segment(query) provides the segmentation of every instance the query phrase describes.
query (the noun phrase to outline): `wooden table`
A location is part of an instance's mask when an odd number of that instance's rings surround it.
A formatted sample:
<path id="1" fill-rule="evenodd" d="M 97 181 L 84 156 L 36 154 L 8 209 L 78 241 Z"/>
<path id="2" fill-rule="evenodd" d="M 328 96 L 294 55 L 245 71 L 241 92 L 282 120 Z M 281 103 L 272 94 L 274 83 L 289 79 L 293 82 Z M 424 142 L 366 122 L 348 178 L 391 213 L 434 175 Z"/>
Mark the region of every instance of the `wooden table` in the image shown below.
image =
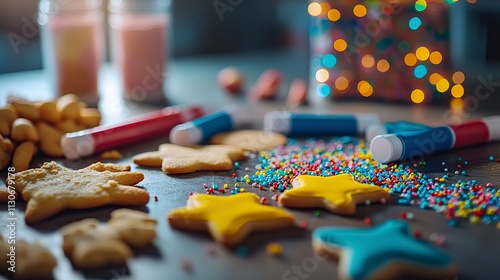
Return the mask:
<path id="1" fill-rule="evenodd" d="M 206 245 L 212 243 L 212 239 L 206 233 L 188 233 L 172 229 L 166 222 L 166 216 L 171 209 L 183 206 L 190 192 L 203 191 L 202 183 L 231 183 L 233 171 L 215 172 L 200 172 L 186 175 L 168 176 L 155 169 L 140 168 L 131 162 L 131 157 L 138 153 L 156 149 L 158 145 L 167 141 L 167 133 L 161 137 L 119 149 L 125 157 L 117 163 L 131 165 L 133 170 L 145 173 L 145 180 L 139 184 L 146 189 L 152 197 L 157 196 L 159 201 L 152 200 L 142 209 L 158 220 L 158 236 L 153 246 L 139 251 L 125 266 L 112 267 L 89 272 L 76 271 L 63 253 L 61 247 L 62 239 L 58 229 L 71 222 L 94 216 L 103 222 L 109 219 L 109 213 L 116 208 L 111 206 L 79 211 L 69 210 L 33 226 L 25 225 L 23 219 L 25 203 L 17 201 L 17 238 L 39 242 L 50 249 L 59 261 L 54 273 L 57 279 L 288 279 L 337 279 L 337 264 L 332 261 L 317 261 L 317 268 L 301 277 L 293 274 L 294 267 L 300 267 L 314 256 L 310 238 L 311 232 L 297 229 L 265 234 L 254 234 L 243 243 L 249 250 L 249 255 L 241 259 L 232 250 L 216 245 L 216 256 L 211 256 L 205 252 Z M 461 269 L 457 279 L 498 279 L 498 251 L 500 247 L 500 231 L 493 225 L 477 224 L 461 221 L 458 227 L 449 227 L 443 215 L 433 211 L 393 204 L 359 207 L 355 217 L 344 217 L 323 212 L 320 218 L 313 217 L 312 211 L 289 210 L 299 219 L 308 221 L 311 229 L 325 225 L 364 226 L 363 217 L 370 215 L 375 225 L 385 220 L 399 218 L 401 212 L 412 211 L 416 218 L 410 224 L 412 230 L 419 231 L 426 237 L 434 232 L 446 235 L 446 242 L 441 249 L 455 258 Z M 236 102 L 248 104 L 255 112 L 255 128 L 262 127 L 262 114 L 267 111 L 289 109 L 282 102 L 287 86 L 275 101 L 258 103 L 240 98 L 230 98 L 218 89 L 215 78 L 219 70 L 228 65 L 240 67 L 247 76 L 247 90 L 262 71 L 270 67 L 275 67 L 284 71 L 287 85 L 296 77 L 306 78 L 308 74 L 307 55 L 293 52 L 270 52 L 180 59 L 170 64 L 170 73 L 166 76 L 169 103 L 195 103 L 213 106 L 220 106 Z M 448 121 L 460 121 L 490 114 L 492 112 L 455 112 L 450 120 L 450 109 L 443 107 L 416 106 L 363 102 L 335 102 L 313 98 L 310 104 L 296 109 L 302 111 L 369 112 L 380 114 L 382 121 L 409 120 L 435 125 Z M 441 162 L 445 161 L 448 166 L 456 166 L 459 155 L 470 163 L 466 168 L 469 178 L 476 178 L 482 185 L 491 182 L 496 186 L 500 186 L 500 163 L 493 163 L 488 160 L 489 155 L 500 156 L 500 143 L 494 143 L 433 155 L 427 158 L 427 167 L 418 169 L 431 177 L 444 175 Z M 100 92 L 101 96 L 100 108 L 106 123 L 155 109 L 154 107 L 124 102 L 121 98 L 116 76 L 111 66 L 104 65 L 101 74 Z M 48 84 L 41 70 L 0 75 L 0 104 L 5 103 L 7 92 L 17 92 L 32 99 L 45 99 L 50 97 Z M 56 160 L 70 168 L 81 168 L 101 159 L 97 157 L 91 157 L 75 162 L 69 162 L 63 159 Z M 278 258 L 266 254 L 266 245 L 271 242 L 280 242 L 284 248 L 283 256 Z M 237 175 L 253 174 L 257 158 L 243 161 Z M 250 187 L 245 189 L 266 197 L 272 206 L 276 204 L 271 198 L 274 193 L 255 190 Z M 190 259 L 194 268 L 188 273 L 180 267 L 183 259 Z M 5 222 L 7 205 L 0 208 L 0 219 Z M 32 162 L 32 167 L 51 158 L 41 157 Z M 0 231 L 5 236 L 5 225 Z M 250 167 L 246 173 L 244 167 Z"/>

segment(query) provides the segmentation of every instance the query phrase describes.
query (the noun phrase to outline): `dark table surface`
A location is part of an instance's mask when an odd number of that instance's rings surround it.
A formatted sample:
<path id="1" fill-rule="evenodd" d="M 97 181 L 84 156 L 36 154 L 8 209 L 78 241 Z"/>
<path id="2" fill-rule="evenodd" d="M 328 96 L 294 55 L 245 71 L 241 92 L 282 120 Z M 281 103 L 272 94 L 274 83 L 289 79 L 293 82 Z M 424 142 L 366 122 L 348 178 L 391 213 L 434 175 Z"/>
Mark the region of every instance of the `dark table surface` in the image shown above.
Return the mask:
<path id="1" fill-rule="evenodd" d="M 33 226 L 26 226 L 23 220 L 25 204 L 20 201 L 16 204 L 17 222 L 16 238 L 39 242 L 50 249 L 59 261 L 54 273 L 58 279 L 337 279 L 337 264 L 332 261 L 316 261 L 317 268 L 301 276 L 286 273 L 314 259 L 310 236 L 313 229 L 325 225 L 364 227 L 363 218 L 370 215 L 375 225 L 389 219 L 399 219 L 402 212 L 413 212 L 416 218 L 408 223 L 413 231 L 420 231 L 424 237 L 434 233 L 446 235 L 446 242 L 440 248 L 453 257 L 459 266 L 460 272 L 457 279 L 498 279 L 498 252 L 500 248 L 500 232 L 495 225 L 472 224 L 464 220 L 456 227 L 448 226 L 443 214 L 408 206 L 401 206 L 391 202 L 385 205 L 360 206 L 353 217 L 339 216 L 322 211 L 320 217 L 315 217 L 312 210 L 288 210 L 300 221 L 308 221 L 309 230 L 292 229 L 270 233 L 252 234 L 242 245 L 248 249 L 247 257 L 239 257 L 233 250 L 215 244 L 207 233 L 189 233 L 173 229 L 166 223 L 166 215 L 174 208 L 184 206 L 190 192 L 203 192 L 203 183 L 234 184 L 231 174 L 236 171 L 206 172 L 172 176 L 165 175 L 160 170 L 138 167 L 130 161 L 135 154 L 156 149 L 158 145 L 167 141 L 166 135 L 119 149 L 125 157 L 115 163 L 131 165 L 133 171 L 143 172 L 146 178 L 139 185 L 145 188 L 152 197 L 157 196 L 159 201 L 152 200 L 141 209 L 158 219 L 158 236 L 153 246 L 139 250 L 126 266 L 109 267 L 93 271 L 76 271 L 62 252 L 60 228 L 69 223 L 93 216 L 104 222 L 108 220 L 110 212 L 117 208 L 110 206 L 85 210 L 68 210 Z M 274 53 L 191 58 L 177 61 L 171 65 L 171 74 L 167 77 L 170 103 L 190 102 L 220 106 L 232 102 L 247 103 L 255 112 L 255 129 L 262 126 L 261 113 L 275 109 L 289 109 L 281 102 L 283 94 L 274 101 L 261 103 L 240 99 L 229 98 L 216 87 L 215 78 L 218 71 L 228 65 L 239 66 L 247 75 L 248 84 L 254 81 L 260 72 L 272 66 L 285 71 L 288 85 L 294 77 L 307 77 L 307 58 L 289 53 L 278 53 Z M 308 111 L 371 112 L 380 114 L 382 121 L 411 120 L 433 125 L 449 121 L 450 110 L 445 107 L 416 106 L 361 102 L 326 102 L 313 99 L 309 105 L 293 110 Z M 491 182 L 496 186 L 500 185 L 500 163 L 489 161 L 488 156 L 500 157 L 500 143 L 493 143 L 429 156 L 426 160 L 427 166 L 419 166 L 419 170 L 432 177 L 444 175 L 442 161 L 449 166 L 457 166 L 459 156 L 470 163 L 464 168 L 468 175 L 467 179 L 477 179 L 482 185 Z M 120 98 L 115 76 L 110 66 L 105 66 L 100 107 L 104 115 L 104 122 L 109 122 L 154 109 L 153 107 L 123 102 Z M 40 70 L 14 74 L 0 75 L 0 86 L 1 102 L 5 102 L 5 93 L 12 91 L 28 95 L 38 88 L 41 97 L 50 98 L 48 87 Z M 69 168 L 81 168 L 101 159 L 97 157 L 91 157 L 75 162 L 69 162 L 63 159 L 56 160 Z M 255 172 L 256 157 L 241 161 L 241 168 L 235 172 L 240 176 Z M 280 258 L 266 254 L 266 245 L 271 242 L 280 242 L 285 250 Z M 453 120 L 460 121 L 493 113 L 460 111 L 453 114 Z M 245 189 L 266 197 L 270 205 L 277 205 L 271 198 L 276 192 L 260 191 L 247 185 Z M 189 272 L 183 270 L 180 263 L 185 259 L 191 260 L 193 267 Z M 2 225 L 6 224 L 7 204 L 0 209 Z M 216 253 L 213 257 L 206 252 L 206 245 L 215 245 Z M 33 167 L 52 158 L 38 157 L 32 163 Z M 5 237 L 6 227 L 1 226 L 0 231 Z"/>

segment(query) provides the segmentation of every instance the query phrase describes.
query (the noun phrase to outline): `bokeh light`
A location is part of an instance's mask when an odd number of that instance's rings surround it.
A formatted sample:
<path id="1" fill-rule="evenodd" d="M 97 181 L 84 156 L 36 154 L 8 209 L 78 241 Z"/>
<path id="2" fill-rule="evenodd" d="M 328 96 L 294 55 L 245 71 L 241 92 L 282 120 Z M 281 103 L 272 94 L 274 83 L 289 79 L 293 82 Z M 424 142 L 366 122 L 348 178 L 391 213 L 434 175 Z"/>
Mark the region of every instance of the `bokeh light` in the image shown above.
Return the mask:
<path id="1" fill-rule="evenodd" d="M 317 87 L 316 91 L 317 95 L 324 98 L 325 97 L 329 96 L 331 91 L 330 87 L 326 84 L 319 84 Z"/>
<path id="2" fill-rule="evenodd" d="M 380 72 L 384 73 L 388 71 L 390 69 L 390 65 L 388 61 L 384 59 L 382 59 L 377 62 L 377 68 Z"/>
<path id="3" fill-rule="evenodd" d="M 411 67 L 415 65 L 417 62 L 417 57 L 412 53 L 408 53 L 407 55 L 406 53 L 404 60 L 406 65 Z"/>
<path id="4" fill-rule="evenodd" d="M 321 14 L 322 8 L 320 4 L 316 2 L 313 2 L 308 5 L 308 11 L 311 16 L 319 16 Z"/>
<path id="5" fill-rule="evenodd" d="M 409 28 L 413 30 L 416 30 L 421 26 L 422 22 L 419 17 L 414 17 L 409 20 Z"/>
<path id="6" fill-rule="evenodd" d="M 442 79 L 444 78 L 438 73 L 432 73 L 429 78 L 429 82 L 433 85 L 435 85 Z"/>
<path id="7" fill-rule="evenodd" d="M 419 64 L 421 65 L 416 66 L 414 70 L 414 76 L 419 79 L 420 79 L 426 76 L 427 74 L 427 67 L 426 69 L 425 65 Z"/>
<path id="8" fill-rule="evenodd" d="M 415 53 L 417 58 L 422 61 L 426 61 L 429 57 L 430 53 L 428 49 L 426 47 L 422 46 L 422 47 L 417 48 L 416 53 Z"/>
<path id="9" fill-rule="evenodd" d="M 416 11 L 422 12 L 423 11 L 427 8 L 427 2 L 424 0 L 417 0 L 415 4 L 415 7 Z"/>
<path id="10" fill-rule="evenodd" d="M 373 87 L 367 81 L 363 80 L 359 82 L 357 87 L 359 92 L 362 96 L 367 97 L 371 96 L 373 93 Z"/>
<path id="11" fill-rule="evenodd" d="M 316 73 L 316 75 L 315 76 L 317 81 L 322 83 L 327 81 L 329 78 L 329 72 L 325 69 L 319 69 Z"/>
<path id="12" fill-rule="evenodd" d="M 374 57 L 373 56 L 368 54 L 368 55 L 363 56 L 361 62 L 364 67 L 369 68 L 373 67 L 375 63 Z"/>
<path id="13" fill-rule="evenodd" d="M 316 79 L 319 83 L 316 89 L 318 95 L 324 97 L 334 94 L 354 93 L 357 89 L 362 96 L 369 97 L 377 90 L 381 91 L 387 86 L 387 82 L 405 76 L 408 82 L 401 86 L 401 91 L 405 92 L 405 96 L 382 96 L 387 99 L 398 100 L 410 98 L 412 103 L 424 103 L 431 100 L 432 94 L 442 93 L 454 100 L 461 100 L 464 95 L 465 74 L 455 69 L 451 73 L 449 67 L 448 46 L 440 43 L 449 43 L 448 39 L 431 34 L 423 34 L 434 32 L 434 28 L 438 21 L 429 20 L 430 16 L 436 16 L 445 9 L 432 6 L 439 1 L 446 5 L 458 2 L 458 0 L 444 0 L 435 1 L 417 0 L 402 4 L 400 0 L 385 0 L 389 3 L 404 5 L 414 11 L 404 10 L 407 16 L 390 18 L 395 12 L 393 5 L 372 5 L 370 1 L 356 1 L 348 6 L 336 5 L 334 1 L 324 1 L 312 0 L 308 6 L 308 13 L 315 19 L 317 30 L 311 30 L 311 37 L 321 39 L 320 54 L 311 56 L 311 66 Z M 351 33 L 342 30 L 342 24 L 361 24 L 372 18 L 387 15 L 390 21 L 383 24 L 390 24 L 389 28 L 406 35 L 394 36 L 385 34 L 377 35 L 368 43 L 369 47 L 356 57 L 358 62 L 345 61 L 342 52 L 357 50 L 357 38 Z M 358 78 L 360 74 L 367 74 L 368 72 L 375 76 L 364 77 L 365 81 Z M 381 73 L 387 73 L 388 81 L 384 81 Z M 470 3 L 476 3 L 478 0 L 461 0 Z M 325 55 L 323 51 L 327 46 L 331 49 Z M 343 21 L 339 26 L 335 22 Z M 445 26 L 443 32 L 449 32 Z M 369 68 L 374 70 L 365 70 L 361 68 Z M 407 73 L 414 76 L 407 77 Z M 343 9 L 350 6 L 349 10 Z"/>
<path id="14" fill-rule="evenodd" d="M 423 91 L 419 89 L 416 89 L 411 92 L 411 96 L 410 97 L 412 101 L 413 102 L 417 104 L 422 103 L 424 101 L 425 97 L 425 95 Z"/>
<path id="15" fill-rule="evenodd" d="M 449 88 L 449 81 L 447 79 L 443 78 L 436 84 L 436 89 L 441 93 L 442 93 L 446 92 Z"/>
<path id="16" fill-rule="evenodd" d="M 409 52 L 409 51 L 411 47 L 409 42 L 405 41 L 402 41 L 398 43 L 398 49 L 401 53 L 405 53 Z"/>
<path id="17" fill-rule="evenodd" d="M 353 14 L 358 17 L 364 17 L 367 13 L 367 9 L 364 5 L 360 4 L 357 4 L 353 9 Z"/>
<path id="18" fill-rule="evenodd" d="M 431 63 L 437 65 L 441 63 L 442 61 L 442 54 L 438 51 L 433 51 L 430 55 L 429 59 Z"/>
<path id="19" fill-rule="evenodd" d="M 331 9 L 328 13 L 327 16 L 330 21 L 334 22 L 338 21 L 341 17 L 341 14 L 339 10 L 335 9 Z"/>
<path id="20" fill-rule="evenodd" d="M 464 89 L 462 85 L 454 85 L 451 90 L 451 93 L 454 98 L 461 98 L 464 94 Z"/>
<path id="21" fill-rule="evenodd" d="M 343 39 L 336 39 L 334 43 L 334 49 L 339 52 L 342 52 L 346 50 L 347 46 L 347 42 Z"/>
<path id="22" fill-rule="evenodd" d="M 335 82 L 335 88 L 340 91 L 345 91 L 348 87 L 349 86 L 349 82 L 347 78 L 342 76 L 340 77 L 338 77 Z"/>
<path id="23" fill-rule="evenodd" d="M 320 14 L 324 16 L 325 14 L 326 16 L 328 12 L 329 12 L 331 8 L 329 3 L 328 2 L 324 2 L 320 4 L 321 6 L 321 12 Z"/>
<path id="24" fill-rule="evenodd" d="M 452 81 L 456 84 L 462 84 L 465 80 L 465 76 L 463 72 L 459 71 L 455 72 L 452 76 Z"/>
<path id="25" fill-rule="evenodd" d="M 332 54 L 327 54 L 323 56 L 322 61 L 322 65 L 329 68 L 333 68 L 336 64 L 337 62 L 337 58 Z"/>

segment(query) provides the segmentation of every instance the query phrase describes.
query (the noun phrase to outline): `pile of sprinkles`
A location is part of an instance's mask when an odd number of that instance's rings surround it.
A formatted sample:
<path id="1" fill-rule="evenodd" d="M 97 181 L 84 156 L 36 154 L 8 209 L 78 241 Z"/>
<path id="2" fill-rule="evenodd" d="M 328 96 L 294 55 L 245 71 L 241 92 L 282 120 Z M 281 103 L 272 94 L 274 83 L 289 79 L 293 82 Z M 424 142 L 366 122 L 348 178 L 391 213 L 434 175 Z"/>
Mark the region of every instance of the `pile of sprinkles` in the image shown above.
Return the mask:
<path id="1" fill-rule="evenodd" d="M 472 223 L 482 222 L 486 224 L 496 224 L 500 229 L 500 189 L 493 187 L 491 183 L 484 185 L 479 184 L 476 180 L 450 180 L 450 173 L 437 178 L 431 178 L 411 167 L 400 164 L 380 164 L 374 160 L 362 141 L 351 137 L 332 138 L 328 141 L 311 139 L 301 142 L 290 140 L 288 144 L 277 148 L 271 151 L 265 151 L 260 153 L 259 163 L 255 166 L 257 170 L 253 176 L 247 175 L 240 178 L 233 175 L 235 181 L 238 185 L 230 194 L 238 193 L 239 181 L 264 190 L 272 190 L 283 191 L 292 188 L 291 180 L 300 175 L 331 176 L 345 173 L 352 174 L 355 179 L 360 182 L 375 185 L 388 190 L 393 197 L 397 197 L 397 204 L 418 206 L 422 209 L 432 209 L 437 212 L 444 213 L 450 226 L 456 225 L 459 218 L 467 219 Z"/>

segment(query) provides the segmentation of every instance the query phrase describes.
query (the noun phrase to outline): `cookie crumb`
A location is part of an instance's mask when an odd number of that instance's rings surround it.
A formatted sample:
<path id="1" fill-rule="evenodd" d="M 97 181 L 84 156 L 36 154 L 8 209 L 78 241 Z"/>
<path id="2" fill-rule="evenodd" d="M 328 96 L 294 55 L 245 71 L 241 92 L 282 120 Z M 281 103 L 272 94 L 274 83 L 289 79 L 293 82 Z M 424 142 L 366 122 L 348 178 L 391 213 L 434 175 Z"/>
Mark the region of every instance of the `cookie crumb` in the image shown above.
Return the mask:
<path id="1" fill-rule="evenodd" d="M 181 262 L 181 266 L 183 270 L 187 271 L 191 271 L 192 269 L 192 262 L 188 259 L 182 259 Z"/>
<path id="2" fill-rule="evenodd" d="M 100 154 L 101 159 L 114 160 L 119 160 L 123 158 L 123 155 L 117 150 L 109 150 L 104 152 Z"/>

